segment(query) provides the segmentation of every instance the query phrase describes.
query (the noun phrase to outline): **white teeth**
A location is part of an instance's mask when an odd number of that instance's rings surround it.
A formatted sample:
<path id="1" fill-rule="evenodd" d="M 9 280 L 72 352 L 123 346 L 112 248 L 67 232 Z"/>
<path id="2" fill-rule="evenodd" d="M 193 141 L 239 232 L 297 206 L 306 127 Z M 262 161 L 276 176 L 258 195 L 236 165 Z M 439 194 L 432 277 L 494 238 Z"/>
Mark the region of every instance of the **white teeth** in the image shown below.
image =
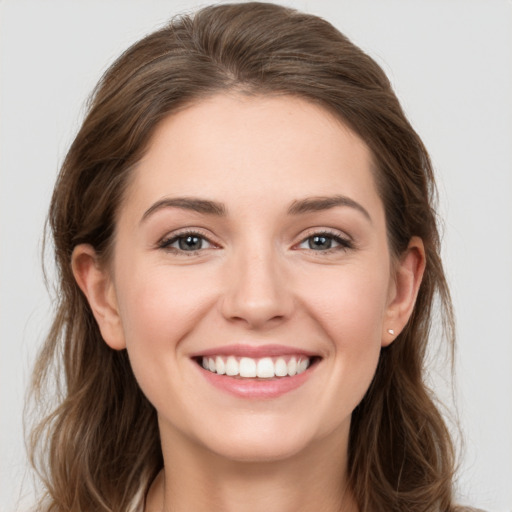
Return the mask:
<path id="1" fill-rule="evenodd" d="M 215 362 L 216 368 L 216 372 L 221 375 L 225 374 L 226 372 L 224 360 L 221 357 L 217 356 Z"/>
<path id="2" fill-rule="evenodd" d="M 227 359 L 225 370 L 226 370 L 226 375 L 231 376 L 235 376 L 239 374 L 239 364 L 235 357 L 231 356 Z"/>
<path id="3" fill-rule="evenodd" d="M 297 365 L 297 374 L 303 373 L 307 368 L 308 366 L 308 360 L 304 359 L 300 359 Z"/>
<path id="4" fill-rule="evenodd" d="M 256 361 L 253 359 L 244 357 L 240 359 L 239 368 L 239 373 L 241 377 L 251 378 L 257 376 L 256 369 Z"/>
<path id="5" fill-rule="evenodd" d="M 289 361 L 287 366 L 288 368 L 288 375 L 292 376 L 296 374 L 297 372 L 297 361 L 295 357 L 292 357 Z"/>
<path id="6" fill-rule="evenodd" d="M 278 358 L 275 364 L 275 375 L 278 377 L 283 377 L 288 375 L 288 370 L 286 361 L 282 358 Z"/>
<path id="7" fill-rule="evenodd" d="M 203 368 L 213 373 L 230 376 L 239 376 L 243 378 L 267 378 L 293 376 L 304 372 L 310 366 L 310 359 L 306 357 L 291 357 L 288 361 L 283 357 L 274 358 L 266 357 L 257 360 L 249 357 L 243 357 L 238 359 L 234 356 L 225 357 L 221 356 L 214 357 L 203 357 L 201 361 Z"/>
<path id="8" fill-rule="evenodd" d="M 275 376 L 274 364 L 271 358 L 267 356 L 267 358 L 260 359 L 257 363 L 257 378 L 271 378 Z"/>

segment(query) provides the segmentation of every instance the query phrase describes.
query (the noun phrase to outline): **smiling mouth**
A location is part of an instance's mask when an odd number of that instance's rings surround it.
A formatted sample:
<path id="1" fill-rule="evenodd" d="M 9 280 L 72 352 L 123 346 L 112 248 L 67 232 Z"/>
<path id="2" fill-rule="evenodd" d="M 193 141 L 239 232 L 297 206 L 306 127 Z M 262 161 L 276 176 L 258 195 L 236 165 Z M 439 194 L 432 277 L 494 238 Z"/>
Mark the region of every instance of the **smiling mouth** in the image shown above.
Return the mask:
<path id="1" fill-rule="evenodd" d="M 309 357 L 303 355 L 297 356 L 286 356 L 257 358 L 230 356 L 219 356 L 200 356 L 195 358 L 196 362 L 206 370 L 214 374 L 243 379 L 268 379 L 292 377 L 303 373 L 321 358 L 315 356 Z"/>

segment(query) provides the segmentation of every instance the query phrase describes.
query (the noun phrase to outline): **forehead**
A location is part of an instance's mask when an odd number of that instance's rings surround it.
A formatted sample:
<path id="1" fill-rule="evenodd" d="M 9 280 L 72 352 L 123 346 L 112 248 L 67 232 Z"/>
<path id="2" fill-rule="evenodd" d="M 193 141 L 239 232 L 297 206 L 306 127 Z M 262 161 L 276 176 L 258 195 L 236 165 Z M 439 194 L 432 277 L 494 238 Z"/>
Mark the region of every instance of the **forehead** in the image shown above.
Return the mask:
<path id="1" fill-rule="evenodd" d="M 356 200 L 371 202 L 378 198 L 372 171 L 373 166 L 371 152 L 363 141 L 337 118 L 322 107 L 300 98 L 288 96 L 250 96 L 238 94 L 220 94 L 198 102 L 170 115 L 162 121 L 153 134 L 145 154 L 135 169 L 133 179 L 127 195 L 132 201 L 141 202 L 140 208 L 166 195 L 194 196 L 201 195 L 220 201 L 250 200 L 257 196 L 263 205 L 267 201 L 290 201 L 306 195 L 331 195 L 335 193 L 351 196 Z"/>

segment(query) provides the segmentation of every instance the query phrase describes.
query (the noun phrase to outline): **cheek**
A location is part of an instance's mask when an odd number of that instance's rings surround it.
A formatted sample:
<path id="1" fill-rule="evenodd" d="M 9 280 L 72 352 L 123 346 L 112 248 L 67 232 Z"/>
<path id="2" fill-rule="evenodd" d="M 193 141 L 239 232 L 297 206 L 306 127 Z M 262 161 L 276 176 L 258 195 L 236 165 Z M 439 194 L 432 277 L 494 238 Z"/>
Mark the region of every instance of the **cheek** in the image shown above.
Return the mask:
<path id="1" fill-rule="evenodd" d="M 145 387 L 142 381 L 146 378 L 154 379 L 156 374 L 160 372 L 164 374 L 177 371 L 177 360 L 181 353 L 182 342 L 200 323 L 205 311 L 210 308 L 215 296 L 216 288 L 198 269 L 184 267 L 177 269 L 158 263 L 154 264 L 146 262 L 134 261 L 123 269 L 138 269 L 134 272 L 117 273 L 117 286 L 118 303 L 127 350 L 135 373 L 142 387 Z"/>
<path id="2" fill-rule="evenodd" d="M 206 290 L 186 276 L 186 272 L 177 273 L 161 267 L 150 268 L 147 264 L 143 271 L 139 268 L 136 275 L 118 275 L 118 304 L 127 350 L 135 377 L 144 393 L 157 410 L 165 410 L 170 402 L 178 411 L 190 392 L 184 385 L 184 370 L 180 362 L 182 342 L 197 326 L 209 296 Z"/>
<path id="3" fill-rule="evenodd" d="M 389 273 L 381 262 L 373 267 L 352 267 L 316 275 L 315 286 L 307 286 L 308 292 L 303 294 L 310 313 L 327 333 L 339 349 L 346 348 L 357 340 L 357 344 L 361 349 L 368 343 L 380 343 L 388 296 L 389 280 Z"/>
<path id="4" fill-rule="evenodd" d="M 329 356 L 324 362 L 329 368 L 328 374 L 332 376 L 333 387 L 327 387 L 322 397 L 324 409 L 332 408 L 333 403 L 337 404 L 330 422 L 324 426 L 328 430 L 335 428 L 340 418 L 349 416 L 364 396 L 374 376 L 380 355 L 384 320 L 388 293 L 389 273 L 384 271 L 385 266 L 372 270 L 368 267 L 356 272 L 354 268 L 346 272 L 338 272 L 338 276 L 318 276 L 315 292 L 309 294 L 308 305 L 309 313 L 330 343 Z"/>

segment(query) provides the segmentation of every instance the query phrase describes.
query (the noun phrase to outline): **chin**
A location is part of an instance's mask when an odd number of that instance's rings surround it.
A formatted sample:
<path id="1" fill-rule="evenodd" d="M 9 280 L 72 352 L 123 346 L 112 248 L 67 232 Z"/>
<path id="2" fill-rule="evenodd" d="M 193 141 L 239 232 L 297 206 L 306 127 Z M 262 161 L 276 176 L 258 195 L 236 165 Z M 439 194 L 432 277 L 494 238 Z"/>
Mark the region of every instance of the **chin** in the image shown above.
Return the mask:
<path id="1" fill-rule="evenodd" d="M 204 439 L 204 445 L 208 450 L 225 459 L 242 462 L 264 462 L 283 461 L 304 453 L 317 444 L 321 436 L 316 425 L 300 425 L 296 422 L 283 424 L 279 421 L 267 419 L 259 422 L 252 418 L 249 425 L 245 424 L 221 428 L 219 430 L 211 429 L 208 437 Z"/>
<path id="2" fill-rule="evenodd" d="M 212 451 L 222 458 L 236 462 L 259 463 L 283 461 L 294 457 L 306 449 L 307 444 L 303 443 L 286 441 L 281 442 L 277 442 L 274 435 L 274 440 L 270 441 L 261 436 L 264 438 L 256 439 L 237 439 L 231 440 L 227 443 L 223 443 L 211 447 Z"/>

